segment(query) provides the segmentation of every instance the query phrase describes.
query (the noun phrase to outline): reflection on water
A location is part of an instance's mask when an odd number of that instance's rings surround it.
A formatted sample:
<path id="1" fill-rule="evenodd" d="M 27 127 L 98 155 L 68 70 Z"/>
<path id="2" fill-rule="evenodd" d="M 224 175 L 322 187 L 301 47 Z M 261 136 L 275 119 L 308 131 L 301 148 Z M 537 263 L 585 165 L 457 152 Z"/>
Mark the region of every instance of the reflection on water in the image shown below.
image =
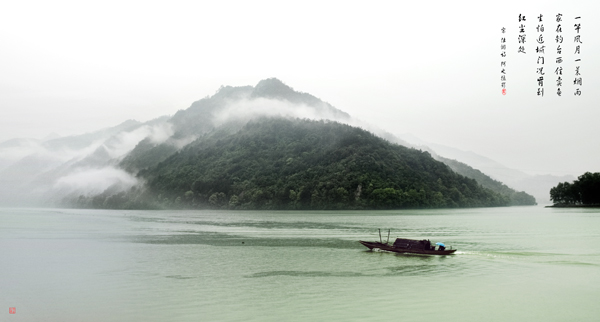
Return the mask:
<path id="1" fill-rule="evenodd" d="M 321 320 L 334 321 L 529 321 L 594 320 L 600 312 L 595 300 L 600 294 L 596 286 L 600 281 L 600 251 L 592 246 L 600 243 L 600 210 L 546 209 L 539 207 L 406 211 L 335 212 L 123 211 L 89 210 L 0 209 L 0 248 L 4 251 L 0 265 L 0 302 L 19 309 L 15 317 L 25 321 L 169 321 L 279 321 L 286 320 L 309 321 Z M 402 254 L 367 250 L 357 240 L 379 240 L 379 228 L 385 241 L 390 228 L 390 241 L 397 237 L 443 242 L 459 251 L 449 256 Z"/>
<path id="2" fill-rule="evenodd" d="M 358 242 L 333 238 L 328 239 L 314 238 L 281 238 L 277 239 L 262 237 L 253 237 L 212 232 L 189 234 L 183 232 L 180 234 L 157 236 L 138 236 L 132 239 L 137 242 L 152 244 L 163 244 L 167 245 L 188 244 L 199 244 L 215 246 L 225 246 L 229 247 L 233 246 L 246 247 L 258 246 L 271 247 L 318 247 L 355 249 Z"/>

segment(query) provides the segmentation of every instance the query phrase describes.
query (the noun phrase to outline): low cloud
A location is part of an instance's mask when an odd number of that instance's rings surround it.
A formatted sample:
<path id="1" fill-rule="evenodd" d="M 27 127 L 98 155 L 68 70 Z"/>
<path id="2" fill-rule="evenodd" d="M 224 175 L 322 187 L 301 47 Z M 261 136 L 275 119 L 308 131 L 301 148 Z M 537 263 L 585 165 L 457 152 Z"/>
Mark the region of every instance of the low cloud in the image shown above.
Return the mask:
<path id="1" fill-rule="evenodd" d="M 163 143 L 173 135 L 172 125 L 169 123 L 162 123 L 154 126 L 144 125 L 130 132 L 122 132 L 112 137 L 106 141 L 105 146 L 112 158 L 121 158 L 134 149 L 138 143 L 146 138 L 150 139 L 153 143 L 158 144 Z"/>
<path id="2" fill-rule="evenodd" d="M 113 134 L 102 135 L 103 130 L 84 135 L 60 138 L 56 141 L 45 141 L 29 139 L 18 139 L 0 143 L 0 203 L 9 205 L 32 204 L 46 200 L 59 200 L 70 194 L 92 195 L 101 193 L 109 188 L 119 190 L 128 189 L 139 182 L 136 178 L 124 171 L 117 168 L 118 161 L 132 151 L 139 142 L 147 138 L 156 144 L 166 142 L 173 134 L 172 125 L 166 122 L 151 125 L 145 124 L 128 131 L 123 131 Z M 171 143 L 179 147 L 190 142 L 184 139 Z"/>
<path id="3" fill-rule="evenodd" d="M 138 183 L 138 180 L 130 174 L 120 169 L 112 167 L 105 167 L 98 169 L 81 169 L 58 179 L 53 188 L 61 191 L 64 193 L 68 193 L 76 191 L 80 194 L 87 195 L 97 194 L 101 193 L 110 187 L 118 187 L 119 190 L 129 189 Z"/>
<path id="4" fill-rule="evenodd" d="M 336 120 L 332 113 L 322 112 L 317 108 L 304 104 L 297 104 L 282 100 L 261 98 L 249 99 L 244 98 L 239 100 L 231 101 L 224 109 L 213 116 L 213 121 L 216 127 L 230 121 L 237 121 L 246 122 L 254 118 L 262 116 L 313 119 L 315 120 L 324 119 Z"/>

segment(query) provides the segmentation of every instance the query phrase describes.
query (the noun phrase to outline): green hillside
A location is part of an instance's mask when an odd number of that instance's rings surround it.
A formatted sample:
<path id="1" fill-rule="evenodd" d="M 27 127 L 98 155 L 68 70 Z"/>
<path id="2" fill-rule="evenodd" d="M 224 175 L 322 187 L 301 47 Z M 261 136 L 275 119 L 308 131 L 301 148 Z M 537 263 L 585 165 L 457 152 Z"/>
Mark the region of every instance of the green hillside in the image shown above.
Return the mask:
<path id="1" fill-rule="evenodd" d="M 76 201 L 81 206 L 117 208 L 199 208 L 258 209 L 382 209 L 505 206 L 510 203 L 509 198 L 482 187 L 473 180 L 457 174 L 425 152 L 390 143 L 364 130 L 333 122 L 275 118 L 262 118 L 248 123 L 239 130 L 232 131 L 226 127 L 209 133 L 154 167 L 141 171 L 138 175 L 147 182 L 147 188 L 111 196 L 81 197 Z"/>

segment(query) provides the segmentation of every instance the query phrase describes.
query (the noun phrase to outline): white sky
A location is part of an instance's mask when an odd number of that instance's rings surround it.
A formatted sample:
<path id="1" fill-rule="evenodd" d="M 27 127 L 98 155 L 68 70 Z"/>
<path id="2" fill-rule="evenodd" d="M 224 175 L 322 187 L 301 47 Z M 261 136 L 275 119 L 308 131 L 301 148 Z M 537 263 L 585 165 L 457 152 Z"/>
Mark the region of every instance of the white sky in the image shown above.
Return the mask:
<path id="1" fill-rule="evenodd" d="M 276 77 L 297 90 L 310 93 L 359 118 L 397 134 L 409 132 L 425 140 L 479 153 L 506 165 L 530 173 L 581 174 L 585 171 L 600 172 L 600 140 L 599 73 L 600 6 L 594 1 L 415 1 L 409 4 L 399 1 L 366 2 L 362 1 L 163 1 L 3 1 L 0 12 L 0 141 L 18 137 L 42 138 L 53 132 L 63 135 L 79 134 L 118 124 L 127 119 L 144 121 L 189 107 L 192 102 L 212 94 L 222 85 L 254 85 L 263 78 Z M 544 14 L 545 35 L 547 43 L 545 97 L 536 97 L 536 16 Z M 554 73 L 556 13 L 563 13 L 565 70 L 563 97 L 557 97 Z M 573 27 L 575 16 L 580 16 L 582 43 L 581 51 L 582 96 L 574 97 Z M 500 29 L 508 27 L 507 96 L 500 95 Z M 527 55 L 517 54 L 517 26 L 520 12 L 527 17 Z"/>

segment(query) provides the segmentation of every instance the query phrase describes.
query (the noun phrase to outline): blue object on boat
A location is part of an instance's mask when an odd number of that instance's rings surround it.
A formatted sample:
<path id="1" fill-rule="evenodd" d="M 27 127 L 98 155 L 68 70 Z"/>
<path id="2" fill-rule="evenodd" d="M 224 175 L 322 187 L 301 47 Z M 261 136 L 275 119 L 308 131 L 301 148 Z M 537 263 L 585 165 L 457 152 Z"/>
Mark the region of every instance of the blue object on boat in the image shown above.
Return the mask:
<path id="1" fill-rule="evenodd" d="M 442 242 L 438 242 L 435 244 L 441 246 L 445 247 L 445 244 L 441 243 Z"/>

